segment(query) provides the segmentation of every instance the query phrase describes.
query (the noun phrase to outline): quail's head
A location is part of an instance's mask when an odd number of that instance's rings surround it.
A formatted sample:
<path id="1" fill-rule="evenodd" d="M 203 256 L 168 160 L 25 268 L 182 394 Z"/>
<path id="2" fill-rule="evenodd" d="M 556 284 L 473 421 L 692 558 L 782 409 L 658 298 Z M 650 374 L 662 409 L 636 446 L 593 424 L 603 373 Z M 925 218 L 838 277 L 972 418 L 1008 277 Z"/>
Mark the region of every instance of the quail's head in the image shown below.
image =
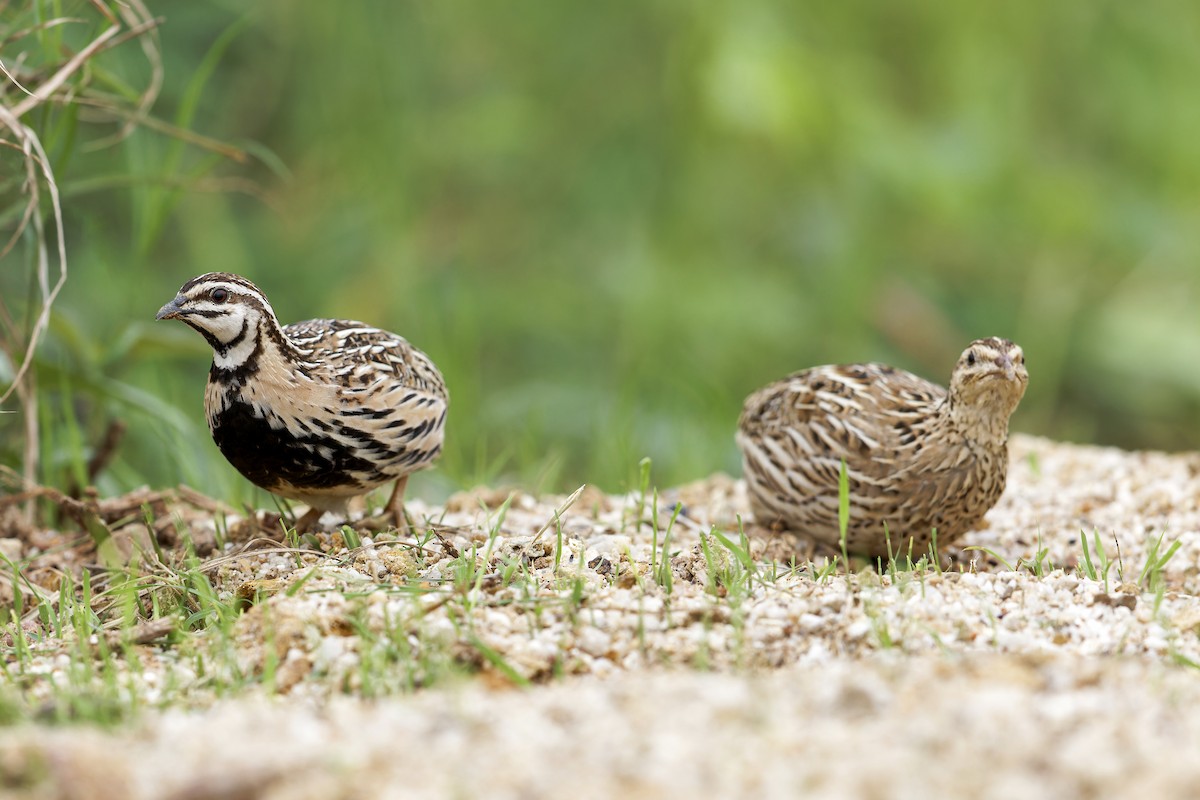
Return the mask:
<path id="1" fill-rule="evenodd" d="M 175 297 L 158 311 L 156 320 L 177 319 L 201 333 L 218 354 L 222 354 L 231 348 L 243 343 L 252 344 L 256 330 L 263 319 L 274 315 L 261 291 L 248 280 L 228 273 L 210 273 L 193 278 L 183 285 Z"/>
<path id="2" fill-rule="evenodd" d="M 952 373 L 950 385 L 951 404 L 959 408 L 970 408 L 977 414 L 1007 419 L 1016 408 L 1029 382 L 1022 348 L 1007 339 L 992 337 L 973 341 L 961 355 Z"/>

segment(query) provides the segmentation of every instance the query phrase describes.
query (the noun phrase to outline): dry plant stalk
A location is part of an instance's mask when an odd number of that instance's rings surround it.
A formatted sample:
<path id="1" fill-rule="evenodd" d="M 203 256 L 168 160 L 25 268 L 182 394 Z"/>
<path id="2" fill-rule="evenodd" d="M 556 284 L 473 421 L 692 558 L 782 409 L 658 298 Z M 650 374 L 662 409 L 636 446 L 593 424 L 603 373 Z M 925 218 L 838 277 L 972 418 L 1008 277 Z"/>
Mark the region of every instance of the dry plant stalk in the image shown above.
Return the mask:
<path id="1" fill-rule="evenodd" d="M 88 24 L 95 21 L 68 17 L 49 18 L 19 31 L 0 26 L 0 131 L 0 147 L 17 152 L 24 168 L 19 190 L 25 201 L 12 229 L 0 245 L 0 263 L 9 256 L 23 238 L 31 237 L 36 250 L 31 269 L 41 307 L 31 327 L 25 330 L 7 303 L 0 296 L 0 347 L 15 371 L 11 383 L 0 394 L 0 413 L 13 413 L 3 407 L 15 394 L 24 423 L 23 479 L 27 487 L 35 483 L 38 465 L 39 439 L 34 353 L 47 328 L 54 303 L 68 276 L 67 251 L 60 194 L 53 168 L 36 129 L 24 121 L 36 109 L 49 104 L 64 106 L 84 101 L 112 110 L 112 120 L 124 120 L 118 132 L 103 141 L 107 145 L 126 137 L 146 115 L 157 97 L 162 81 L 162 65 L 154 18 L 141 0 L 125 0 L 111 5 L 103 0 L 90 0 L 90 8 L 108 25 L 79 51 L 54 53 L 62 61 L 35 67 L 37 56 L 46 57 L 45 48 L 39 49 L 38 35 L 58 26 Z M 89 96 L 89 72 L 83 68 L 101 52 L 131 39 L 139 40 L 152 70 L 148 84 L 131 110 L 116 108 L 110 94 Z M 26 505 L 25 515 L 32 520 L 33 504 Z"/>

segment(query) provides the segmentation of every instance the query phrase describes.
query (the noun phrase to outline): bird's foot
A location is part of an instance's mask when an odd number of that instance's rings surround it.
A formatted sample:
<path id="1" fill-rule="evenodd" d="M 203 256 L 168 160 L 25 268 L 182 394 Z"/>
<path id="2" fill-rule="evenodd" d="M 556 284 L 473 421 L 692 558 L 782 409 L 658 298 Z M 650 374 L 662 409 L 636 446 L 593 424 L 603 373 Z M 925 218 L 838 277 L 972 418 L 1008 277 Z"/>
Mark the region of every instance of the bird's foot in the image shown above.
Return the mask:
<path id="1" fill-rule="evenodd" d="M 373 516 L 363 518 L 355 523 L 355 527 L 373 532 L 395 531 L 404 537 L 412 533 L 413 528 L 402 509 L 398 514 L 390 509 L 386 509 L 380 513 Z"/>

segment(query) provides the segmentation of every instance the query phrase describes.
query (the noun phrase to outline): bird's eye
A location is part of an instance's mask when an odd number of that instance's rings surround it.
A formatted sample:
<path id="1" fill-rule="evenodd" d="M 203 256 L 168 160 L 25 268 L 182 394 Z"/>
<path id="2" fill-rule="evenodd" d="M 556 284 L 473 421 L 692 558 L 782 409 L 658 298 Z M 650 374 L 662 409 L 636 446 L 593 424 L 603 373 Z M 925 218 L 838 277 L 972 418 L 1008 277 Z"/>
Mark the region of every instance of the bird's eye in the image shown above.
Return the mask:
<path id="1" fill-rule="evenodd" d="M 214 288 L 210 294 L 210 299 L 216 303 L 224 303 L 228 298 L 229 294 L 227 290 L 223 288 Z"/>
<path id="2" fill-rule="evenodd" d="M 976 362 L 976 357 L 974 351 L 970 351 L 967 356 L 967 364 L 972 367 Z"/>

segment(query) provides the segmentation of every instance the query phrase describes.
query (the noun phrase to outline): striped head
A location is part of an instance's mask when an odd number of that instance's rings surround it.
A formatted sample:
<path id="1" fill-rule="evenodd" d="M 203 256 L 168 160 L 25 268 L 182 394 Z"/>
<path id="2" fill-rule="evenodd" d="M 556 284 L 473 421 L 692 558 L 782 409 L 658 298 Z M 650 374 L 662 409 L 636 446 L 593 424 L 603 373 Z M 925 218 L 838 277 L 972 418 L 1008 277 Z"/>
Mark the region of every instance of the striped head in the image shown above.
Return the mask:
<path id="1" fill-rule="evenodd" d="M 259 346 L 263 333 L 279 333 L 279 324 L 265 295 L 249 280 L 230 273 L 208 273 L 189 280 L 181 288 L 175 298 L 157 311 L 156 320 L 177 319 L 196 330 L 207 340 L 214 352 L 214 365 L 220 369 L 237 369 L 253 356 Z M 281 333 L 270 338 L 282 339 Z"/>
<path id="2" fill-rule="evenodd" d="M 1007 437 L 1008 420 L 1024 394 L 1028 383 L 1028 376 L 1022 349 L 1011 341 L 996 337 L 974 340 L 960 357 L 952 373 L 949 394 L 952 415 L 968 426 L 981 426 L 1002 440 Z"/>

